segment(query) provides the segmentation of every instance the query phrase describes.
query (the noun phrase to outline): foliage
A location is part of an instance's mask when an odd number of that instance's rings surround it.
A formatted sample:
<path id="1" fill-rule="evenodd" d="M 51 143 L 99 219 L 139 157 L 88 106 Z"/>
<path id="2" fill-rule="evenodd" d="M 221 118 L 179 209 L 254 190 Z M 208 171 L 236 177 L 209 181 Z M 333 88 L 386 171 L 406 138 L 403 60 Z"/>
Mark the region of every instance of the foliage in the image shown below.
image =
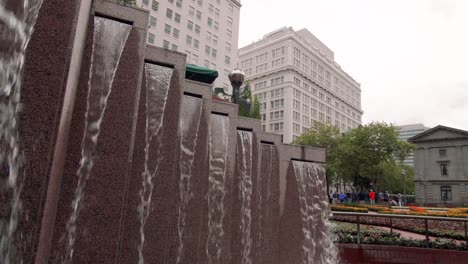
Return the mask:
<path id="1" fill-rule="evenodd" d="M 260 119 L 260 104 L 258 98 L 255 96 L 254 100 L 250 88 L 250 83 L 246 81 L 245 87 L 244 85 L 242 96 L 243 98 L 247 98 L 250 102 L 254 102 L 250 109 L 247 105 L 246 105 L 242 103 L 239 104 L 239 110 L 238 115 L 244 117 Z"/>
<path id="2" fill-rule="evenodd" d="M 392 193 L 404 193 L 403 186 L 403 180 L 405 181 L 406 191 L 407 195 L 408 194 L 414 193 L 414 171 L 412 167 L 395 162 L 384 162 L 379 165 L 380 169 L 382 172 L 382 176 L 380 179 L 378 186 L 380 190 L 385 191 L 389 191 Z M 402 171 L 404 171 L 404 178 L 402 175 Z M 408 197 L 407 198 L 407 202 L 409 202 Z"/>
<path id="3" fill-rule="evenodd" d="M 354 186 L 363 189 L 372 187 L 376 190 L 378 185 L 382 180 L 389 169 L 395 169 L 414 148 L 412 144 L 398 139 L 398 131 L 394 126 L 384 123 L 371 123 L 366 125 L 360 126 L 346 133 L 341 140 L 337 150 L 336 163 L 336 168 L 338 173 L 342 178 L 344 182 L 352 182 Z"/>
<path id="4" fill-rule="evenodd" d="M 306 133 L 300 136 L 295 140 L 295 144 L 311 146 L 325 148 L 327 152 L 326 161 L 327 159 L 326 167 L 326 171 L 328 184 L 336 180 L 335 179 L 337 168 L 338 161 L 337 158 L 338 157 L 337 150 L 341 142 L 343 136 L 337 128 L 329 124 L 319 122 L 315 122 L 312 128 Z"/>

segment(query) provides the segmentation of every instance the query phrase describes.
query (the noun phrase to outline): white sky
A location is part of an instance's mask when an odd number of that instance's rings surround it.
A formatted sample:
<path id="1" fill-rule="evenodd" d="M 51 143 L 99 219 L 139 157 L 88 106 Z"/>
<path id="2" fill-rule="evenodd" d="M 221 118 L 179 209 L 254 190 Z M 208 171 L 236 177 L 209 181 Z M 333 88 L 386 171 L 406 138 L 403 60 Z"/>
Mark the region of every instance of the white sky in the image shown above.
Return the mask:
<path id="1" fill-rule="evenodd" d="M 400 124 L 422 123 L 427 126 L 443 125 L 468 130 L 468 0 L 242 0 L 239 48 L 259 39 L 267 33 L 284 26 L 291 26 L 296 30 L 307 28 L 335 53 L 335 61 L 356 80 L 361 83 L 363 116 L 363 122 L 382 121 Z"/>

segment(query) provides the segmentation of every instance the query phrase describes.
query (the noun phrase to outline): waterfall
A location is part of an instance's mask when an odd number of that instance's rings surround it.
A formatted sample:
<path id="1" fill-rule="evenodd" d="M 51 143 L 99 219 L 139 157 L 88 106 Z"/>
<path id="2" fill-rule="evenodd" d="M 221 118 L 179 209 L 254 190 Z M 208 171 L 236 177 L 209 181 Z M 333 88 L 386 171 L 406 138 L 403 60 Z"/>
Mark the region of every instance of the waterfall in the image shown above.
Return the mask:
<path id="1" fill-rule="evenodd" d="M 192 169 L 195 156 L 195 152 L 197 148 L 198 136 L 201 120 L 203 103 L 203 99 L 201 99 L 189 96 L 184 96 L 181 118 L 179 123 L 180 139 L 180 158 L 179 163 L 180 171 L 179 194 L 180 198 L 179 202 L 178 217 L 178 235 L 179 243 L 176 263 L 184 263 L 184 242 L 186 223 L 186 216 L 188 207 L 193 195 L 191 187 Z"/>
<path id="2" fill-rule="evenodd" d="M 67 223 L 68 241 L 67 251 L 63 263 L 71 263 L 74 252 L 74 246 L 78 229 L 77 222 L 85 194 L 86 183 L 90 176 L 94 163 L 95 154 L 102 121 L 104 116 L 108 98 L 111 92 L 112 85 L 122 52 L 131 29 L 130 25 L 99 17 L 94 17 L 94 27 L 93 44 L 88 84 L 87 108 L 85 115 L 85 128 L 81 146 L 81 151 L 82 155 L 77 173 L 78 181 L 71 207 L 72 207 L 72 213 Z"/>
<path id="3" fill-rule="evenodd" d="M 140 223 L 140 244 L 138 245 L 139 259 L 139 264 L 143 264 L 144 260 L 145 228 L 146 221 L 151 211 L 151 204 L 154 186 L 154 179 L 157 173 L 161 159 L 160 153 L 162 141 L 163 124 L 168 94 L 170 87 L 173 69 L 152 64 L 146 62 L 145 67 L 146 91 L 146 120 L 145 143 L 145 154 L 144 169 L 142 173 L 142 185 L 140 191 L 140 203 L 138 209 L 138 216 Z M 157 146 L 156 151 L 151 151 L 153 145 Z"/>
<path id="4" fill-rule="evenodd" d="M 22 161 L 19 147 L 18 122 L 18 109 L 21 92 L 23 70 L 26 50 L 43 0 L 17 0 L 13 3 L 3 0 L 0 3 L 1 46 L 0 51 L 0 198 L 1 202 L 0 209 L 0 263 L 21 263 L 22 259 L 19 249 L 21 241 L 21 235 L 17 228 L 21 212 L 21 201 L 20 197 L 22 188 L 23 176 L 21 172 Z M 13 9 L 7 9 L 7 5 Z"/>
<path id="5" fill-rule="evenodd" d="M 262 144 L 260 156 L 260 174 L 257 178 L 257 190 L 258 202 L 257 204 L 258 220 L 256 243 L 256 247 L 259 263 L 268 263 L 264 261 L 270 257 L 266 255 L 272 253 L 267 250 L 272 246 L 268 244 L 269 239 L 272 235 L 271 219 L 273 216 L 271 213 L 271 205 L 272 185 L 271 180 L 275 173 L 274 169 L 278 169 L 278 164 L 275 168 L 273 164 L 276 160 L 278 154 L 277 151 L 277 147 L 273 145 Z"/>
<path id="6" fill-rule="evenodd" d="M 242 259 L 242 264 L 251 264 L 252 260 L 250 255 L 251 251 L 252 238 L 251 237 L 251 224 L 252 220 L 251 211 L 252 181 L 253 144 L 252 140 L 253 138 L 253 133 L 245 131 L 238 131 L 238 140 L 241 144 L 237 144 L 237 164 L 240 178 L 239 185 L 241 205 L 241 213 L 240 211 L 241 223 L 240 227 L 241 235 L 241 241 L 242 247 L 241 251 Z"/>
<path id="7" fill-rule="evenodd" d="M 301 214 L 302 216 L 302 227 L 304 238 L 302 246 L 302 259 L 304 264 L 321 263 L 338 263 L 338 255 L 337 250 L 331 238 L 328 220 L 330 213 L 327 194 L 325 172 L 323 165 L 308 162 L 292 161 L 297 182 Z"/>
<path id="8" fill-rule="evenodd" d="M 209 145 L 209 187 L 207 196 L 208 200 L 208 236 L 206 244 L 206 252 L 208 260 L 208 264 L 215 263 L 221 263 L 221 259 L 223 252 L 224 229 L 223 222 L 225 214 L 224 205 L 226 172 L 227 168 L 227 155 L 229 128 L 229 117 L 220 115 L 212 114 L 211 117 L 211 125 Z"/>

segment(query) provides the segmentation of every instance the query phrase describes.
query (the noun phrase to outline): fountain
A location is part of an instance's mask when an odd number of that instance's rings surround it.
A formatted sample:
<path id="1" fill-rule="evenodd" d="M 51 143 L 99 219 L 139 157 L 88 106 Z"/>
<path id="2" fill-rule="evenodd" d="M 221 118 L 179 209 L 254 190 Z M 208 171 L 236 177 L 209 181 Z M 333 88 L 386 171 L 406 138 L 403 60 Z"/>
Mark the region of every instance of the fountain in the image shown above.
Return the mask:
<path id="1" fill-rule="evenodd" d="M 109 96 L 112 90 L 112 85 L 120 58 L 132 26 L 115 21 L 99 17 L 95 17 L 94 22 L 94 31 L 92 55 L 91 56 L 90 76 L 88 84 L 87 109 L 85 115 L 85 129 L 82 144 L 80 165 L 77 172 L 78 182 L 75 192 L 75 196 L 72 205 L 72 212 L 67 223 L 68 239 L 68 245 L 66 254 L 63 263 L 71 263 L 73 256 L 77 230 L 77 222 L 84 198 L 87 181 L 91 175 L 102 122 L 105 112 Z"/>
<path id="2" fill-rule="evenodd" d="M 185 58 L 183 54 L 145 45 L 148 19 L 146 12 L 108 0 L 94 0 L 90 9 L 82 8 L 86 1 L 72 0 L 68 1 L 48 0 L 38 19 L 38 28 L 28 49 L 17 53 L 20 60 L 25 59 L 25 92 L 21 97 L 22 110 L 17 118 L 21 69 L 15 68 L 15 81 L 0 75 L 4 84 L 1 91 L 2 107 L 13 110 L 2 111 L 1 157 L 2 166 L 9 162 L 9 174 L 1 178 L 10 184 L 0 194 L 9 202 L 7 207 L 2 203 L 0 229 L 2 237 L 0 263 L 191 263 L 253 263 L 266 264 L 333 263 L 336 259 L 334 248 L 327 233 L 327 205 L 324 199 L 324 175 L 325 150 L 281 144 L 281 136 L 261 132 L 259 120 L 238 117 L 238 105 L 212 99 L 210 85 L 184 80 Z M 233 71 L 234 100 L 242 102 L 238 89 L 243 81 L 242 71 Z M 0 11 L 1 22 L 11 25 L 2 4 Z M 10 64 L 4 53 L 0 61 L 3 69 Z M 95 21 L 88 26 L 76 25 L 76 21 L 88 20 Z M 51 60 L 53 65 L 42 73 L 43 63 Z M 18 150 L 18 133 L 25 144 Z M 71 32 L 54 38 L 54 32 Z M 32 9 L 28 16 L 37 16 L 37 9 Z M 25 216 L 17 224 L 22 208 Z M 23 194 L 25 202 L 20 202 L 18 194 Z M 29 177 L 22 177 L 23 167 Z M 66 13 L 70 19 L 63 18 L 62 12 Z"/>
<path id="3" fill-rule="evenodd" d="M 0 214 L 0 263 L 17 263 L 22 261 L 21 251 L 22 233 L 16 229 L 20 220 L 22 207 L 21 194 L 23 188 L 22 153 L 19 143 L 19 134 L 18 130 L 19 124 L 18 114 L 20 102 L 26 49 L 29 43 L 38 14 L 42 4 L 42 0 L 24 1 L 5 1 L 0 1 L 0 22 L 2 34 L 0 50 L 0 168 L 2 172 L 0 180 L 0 194 L 2 206 Z"/>
<path id="4" fill-rule="evenodd" d="M 209 264 L 214 263 L 221 263 L 224 246 L 223 240 L 225 233 L 225 227 L 223 226 L 223 222 L 225 215 L 225 202 L 224 200 L 226 192 L 225 184 L 226 178 L 226 167 L 228 151 L 227 149 L 228 143 L 229 119 L 225 116 L 215 114 L 211 114 L 211 131 L 209 145 L 210 154 L 209 163 L 209 186 L 207 195 L 208 205 L 208 236 L 206 244 L 206 252 Z"/>

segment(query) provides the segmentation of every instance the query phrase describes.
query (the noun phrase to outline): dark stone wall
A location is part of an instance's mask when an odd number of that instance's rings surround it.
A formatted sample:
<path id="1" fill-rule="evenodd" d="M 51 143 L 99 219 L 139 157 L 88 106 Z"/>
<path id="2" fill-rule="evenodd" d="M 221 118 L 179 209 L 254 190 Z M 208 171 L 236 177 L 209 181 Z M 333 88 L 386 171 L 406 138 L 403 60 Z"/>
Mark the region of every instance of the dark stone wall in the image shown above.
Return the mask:
<path id="1" fill-rule="evenodd" d="M 82 206 L 77 223 L 77 233 L 73 263 L 114 263 L 120 235 L 121 214 L 126 186 L 127 175 L 129 168 L 129 148 L 131 141 L 134 105 L 138 82 L 140 65 L 143 61 L 138 48 L 141 39 L 137 30 L 132 29 L 130 33 L 119 63 L 101 126 L 101 130 L 95 155 L 95 163 L 85 189 L 85 193 Z M 69 241 L 66 225 L 71 213 L 71 207 L 78 178 L 76 174 L 81 156 L 81 143 L 83 136 L 85 124 L 85 115 L 87 104 L 88 83 L 94 24 L 91 16 L 89 27 L 85 55 L 82 66 L 69 140 L 69 145 L 63 177 L 61 196 L 58 206 L 51 256 L 54 262 L 60 263 Z"/>
<path id="2" fill-rule="evenodd" d="M 22 108 L 19 114 L 20 120 L 19 128 L 21 148 L 24 160 L 24 183 L 21 196 L 23 209 L 18 229 L 22 234 L 22 253 L 24 263 L 32 263 L 37 245 L 49 174 L 62 107 L 63 97 L 71 54 L 71 44 L 73 40 L 73 34 L 77 18 L 78 0 L 45 0 L 42 5 L 34 30 L 32 37 L 27 48 L 24 69 L 23 87 L 21 93 L 21 102 Z"/>
<path id="3" fill-rule="evenodd" d="M 150 214 L 145 225 L 145 241 L 143 253 L 146 263 L 165 263 L 170 256 L 171 239 L 177 235 L 176 201 L 178 185 L 175 173 L 178 165 L 179 144 L 177 134 L 180 102 L 181 86 L 179 82 L 179 71 L 174 71 L 171 81 L 171 89 L 169 90 L 164 117 L 161 145 L 155 143 L 150 146 L 152 152 L 156 152 L 157 148 L 160 147 L 161 159 L 158 171 L 153 181 L 154 185 Z M 118 263 L 135 263 L 139 260 L 138 249 L 140 242 L 140 223 L 137 209 L 140 203 L 140 191 L 142 184 L 142 174 L 144 170 L 145 155 L 146 115 L 146 82 L 143 76 L 136 131 L 135 145 L 128 196 L 128 203 L 124 218 L 124 228 L 121 258 Z M 149 160 L 151 164 L 157 160 Z"/>

